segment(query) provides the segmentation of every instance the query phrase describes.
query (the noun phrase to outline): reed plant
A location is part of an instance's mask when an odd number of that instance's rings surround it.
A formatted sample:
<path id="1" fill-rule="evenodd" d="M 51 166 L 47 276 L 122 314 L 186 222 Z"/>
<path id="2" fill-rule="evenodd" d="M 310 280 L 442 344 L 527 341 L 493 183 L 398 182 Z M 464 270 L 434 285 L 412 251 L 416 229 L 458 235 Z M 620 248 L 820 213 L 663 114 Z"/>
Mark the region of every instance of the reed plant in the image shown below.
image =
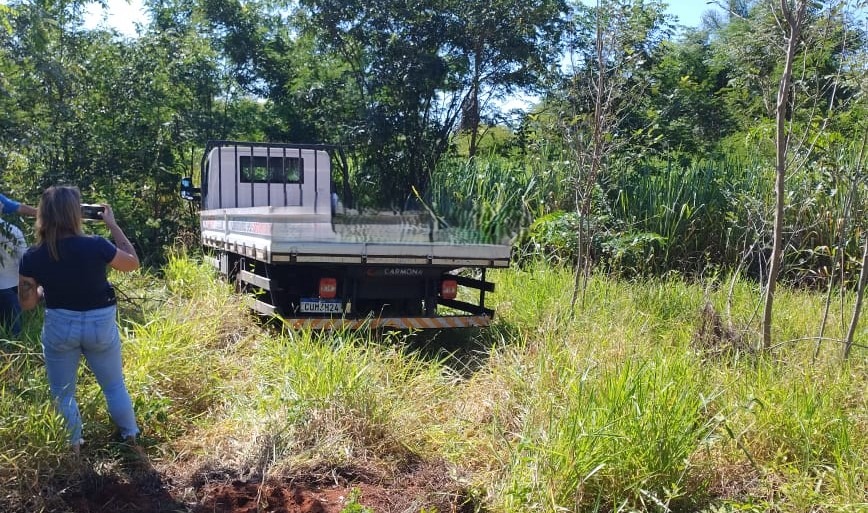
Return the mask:
<path id="1" fill-rule="evenodd" d="M 536 218 L 557 208 L 564 200 L 566 164 L 557 162 L 545 162 L 531 159 L 517 162 L 493 154 L 467 160 L 444 160 L 432 175 L 430 195 L 433 209 L 446 225 L 465 229 L 476 236 L 473 241 L 487 243 L 511 243 Z"/>
<path id="2" fill-rule="evenodd" d="M 514 220 L 529 237 L 519 249 L 535 248 L 548 253 L 555 261 L 574 262 L 580 223 L 590 229 L 591 257 L 606 269 L 623 276 L 651 276 L 673 271 L 697 275 L 707 274 L 710 269 L 744 269 L 753 277 L 762 278 L 770 250 L 773 171 L 770 161 L 756 155 L 683 162 L 673 157 L 649 157 L 642 161 L 614 159 L 606 169 L 593 191 L 593 207 L 585 220 L 575 210 L 573 185 L 577 169 L 548 152 L 546 160 L 527 158 L 523 163 L 537 177 L 559 177 L 533 184 L 527 179 L 519 181 L 524 188 L 510 183 L 513 167 L 489 167 L 494 178 L 486 178 L 486 183 L 498 183 L 503 190 L 496 195 L 486 188 L 473 189 L 477 206 L 486 204 L 489 198 L 505 196 L 523 199 L 523 203 L 537 206 Z M 844 280 L 851 284 L 857 276 L 868 182 L 858 146 L 803 163 L 789 174 L 785 220 L 784 281 L 805 285 L 825 284 L 831 274 L 843 272 Z M 472 166 L 450 168 L 448 187 L 458 189 L 474 182 L 474 172 L 489 165 L 478 157 Z"/>

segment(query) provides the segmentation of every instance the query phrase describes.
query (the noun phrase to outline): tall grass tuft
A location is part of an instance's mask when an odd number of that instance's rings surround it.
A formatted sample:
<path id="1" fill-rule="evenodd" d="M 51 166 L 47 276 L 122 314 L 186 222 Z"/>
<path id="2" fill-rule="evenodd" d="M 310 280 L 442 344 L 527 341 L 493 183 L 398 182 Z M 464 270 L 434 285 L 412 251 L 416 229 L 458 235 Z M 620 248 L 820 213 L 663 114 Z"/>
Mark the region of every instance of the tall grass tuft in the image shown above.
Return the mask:
<path id="1" fill-rule="evenodd" d="M 650 510 L 673 507 L 702 493 L 689 479 L 689 457 L 704 445 L 715 424 L 706 411 L 702 382 L 696 368 L 687 360 L 671 359 L 658 354 L 639 361 L 628 361 L 617 368 L 577 368 L 565 375 L 561 373 L 562 393 L 552 389 L 547 401 L 538 403 L 541 411 L 533 412 L 538 421 L 524 429 L 514 450 L 512 470 L 505 493 L 507 506 L 519 510 L 529 504 L 538 504 L 538 511 L 579 510 L 591 504 L 600 504 L 607 510 L 622 508 Z"/>
<path id="2" fill-rule="evenodd" d="M 68 436 L 60 418 L 53 408 L 48 392 L 40 355 L 29 341 L 4 341 L 0 354 L 0 461 L 0 489 L 4 490 L 8 500 L 22 507 L 34 503 L 31 499 L 40 494 L 34 485 L 48 476 L 64 471 L 61 454 L 67 443 Z M 0 498 L 0 509 L 5 501 Z"/>
<path id="3" fill-rule="evenodd" d="M 130 339 L 125 354 L 127 380 L 139 419 L 147 435 L 160 440 L 173 440 L 211 412 L 221 410 L 224 401 L 223 390 L 226 384 L 245 372 L 239 359 L 247 353 L 248 342 L 256 331 L 251 323 L 252 317 L 227 284 L 220 282 L 214 269 L 180 254 L 172 254 L 164 269 L 166 297 L 148 308 L 142 321 L 127 320 L 125 327 Z"/>
<path id="4" fill-rule="evenodd" d="M 360 333 L 346 332 L 322 336 L 309 332 L 287 332 L 276 336 L 260 339 L 251 362 L 252 385 L 235 391 L 227 410 L 227 416 L 204 436 L 220 438 L 211 445 L 219 447 L 242 468 L 252 468 L 263 474 L 276 474 L 322 462 L 344 468 L 358 467 L 388 476 L 429 454 L 428 431 L 437 427 L 431 416 L 443 407 L 455 378 L 438 360 L 429 361 L 403 351 L 401 340 L 375 341 Z"/>

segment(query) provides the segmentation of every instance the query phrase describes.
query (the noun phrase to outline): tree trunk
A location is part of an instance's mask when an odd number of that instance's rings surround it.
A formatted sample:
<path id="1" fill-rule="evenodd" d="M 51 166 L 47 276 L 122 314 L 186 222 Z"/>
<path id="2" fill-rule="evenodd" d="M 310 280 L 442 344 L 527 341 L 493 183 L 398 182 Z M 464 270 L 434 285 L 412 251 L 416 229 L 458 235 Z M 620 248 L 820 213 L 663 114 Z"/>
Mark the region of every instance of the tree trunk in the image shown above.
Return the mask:
<path id="1" fill-rule="evenodd" d="M 868 235 L 866 233 L 863 252 L 862 267 L 857 292 L 856 302 L 854 308 L 853 314 L 845 341 L 844 346 L 844 351 L 843 355 L 846 360 L 848 358 L 852 348 L 854 335 L 860 318 L 861 308 L 863 303 L 866 285 L 868 282 Z"/>
<path id="2" fill-rule="evenodd" d="M 775 208 L 773 234 L 773 244 L 767 284 L 763 319 L 762 338 L 763 349 L 768 349 L 771 345 L 771 334 L 774 297 L 777 279 L 779 275 L 782 262 L 782 253 L 784 214 L 785 209 L 787 154 L 789 133 L 786 126 L 791 98 L 792 70 L 806 8 L 806 0 L 798 0 L 793 13 L 786 0 L 781 0 L 780 5 L 789 33 L 784 70 L 780 80 L 776 108 L 776 154 L 775 177 Z"/>
<path id="3" fill-rule="evenodd" d="M 476 155 L 478 149 L 478 145 L 480 118 L 479 91 L 481 82 L 482 52 L 482 48 L 477 48 L 474 57 L 474 70 L 473 74 L 469 100 L 464 115 L 463 121 L 466 129 L 470 130 L 470 138 L 468 152 L 470 159 Z"/>
<path id="4" fill-rule="evenodd" d="M 856 301 L 852 318 L 844 344 L 844 359 L 848 358 L 851 351 L 856 328 L 860 318 L 860 315 L 865 293 L 865 289 L 868 284 L 868 235 L 866 233 L 863 252 L 862 265 L 857 291 Z M 863 138 L 857 162 L 857 168 L 860 172 L 863 166 L 866 147 L 868 143 L 868 131 L 863 136 Z M 854 182 L 853 186 L 854 190 L 858 186 Z M 862 231 L 865 232 L 865 226 L 862 226 Z M 842 254 L 842 267 L 843 265 L 843 252 Z"/>
<path id="5" fill-rule="evenodd" d="M 579 245 L 575 270 L 576 274 L 571 301 L 571 312 L 575 312 L 575 306 L 580 294 L 584 292 L 584 284 L 587 280 L 587 272 L 590 268 L 588 262 L 591 253 L 592 229 L 590 218 L 594 186 L 605 154 L 604 141 L 604 133 L 609 129 L 606 125 L 607 105 L 605 95 L 609 86 L 607 82 L 606 64 L 603 53 L 604 47 L 602 22 L 598 4 L 596 22 L 597 26 L 596 37 L 596 62 L 597 68 L 594 95 L 594 114 L 592 132 L 592 147 L 587 178 L 583 179 L 579 177 L 577 181 L 576 208 L 579 215 L 579 226 L 578 241 Z"/>

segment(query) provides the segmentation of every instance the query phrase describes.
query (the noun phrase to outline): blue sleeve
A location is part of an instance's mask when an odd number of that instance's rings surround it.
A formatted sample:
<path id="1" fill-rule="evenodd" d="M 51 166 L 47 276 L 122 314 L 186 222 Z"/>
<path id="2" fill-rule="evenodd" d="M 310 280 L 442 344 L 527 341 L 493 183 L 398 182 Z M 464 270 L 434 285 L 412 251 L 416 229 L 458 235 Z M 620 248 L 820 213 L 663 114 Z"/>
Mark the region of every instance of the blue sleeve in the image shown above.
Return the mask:
<path id="1" fill-rule="evenodd" d="M 114 258 L 116 256 L 117 250 L 116 246 L 106 239 L 102 237 L 95 237 L 98 242 L 97 247 L 98 253 L 103 260 L 107 263 L 110 263 Z"/>
<path id="2" fill-rule="evenodd" d="M 17 212 L 20 206 L 18 202 L 8 199 L 4 194 L 0 194 L 0 203 L 2 203 L 2 213 L 6 214 L 7 213 L 12 213 Z"/>

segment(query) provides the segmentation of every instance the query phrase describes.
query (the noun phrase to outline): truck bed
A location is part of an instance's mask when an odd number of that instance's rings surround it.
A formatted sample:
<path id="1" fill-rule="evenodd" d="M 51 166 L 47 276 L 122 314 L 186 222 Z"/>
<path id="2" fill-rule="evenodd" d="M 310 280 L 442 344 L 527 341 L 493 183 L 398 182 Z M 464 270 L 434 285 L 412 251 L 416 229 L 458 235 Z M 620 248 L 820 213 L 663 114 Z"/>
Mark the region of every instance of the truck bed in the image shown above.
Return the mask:
<path id="1" fill-rule="evenodd" d="M 378 212 L 312 213 L 308 208 L 285 206 L 281 207 L 258 207 L 206 210 L 200 212 L 203 245 L 218 249 L 236 252 L 265 262 L 318 263 L 429 265 L 460 267 L 508 267 L 511 248 L 509 244 L 490 244 L 474 242 L 481 239 L 481 235 L 467 229 L 443 227 L 424 212 Z"/>

